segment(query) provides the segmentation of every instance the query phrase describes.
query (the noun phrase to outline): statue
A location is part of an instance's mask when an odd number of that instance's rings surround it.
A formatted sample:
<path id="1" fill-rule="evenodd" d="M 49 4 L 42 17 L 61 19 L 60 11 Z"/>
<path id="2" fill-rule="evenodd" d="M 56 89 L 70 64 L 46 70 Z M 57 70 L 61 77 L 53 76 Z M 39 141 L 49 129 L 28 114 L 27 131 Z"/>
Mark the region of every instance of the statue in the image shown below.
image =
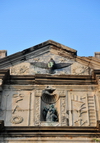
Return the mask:
<path id="1" fill-rule="evenodd" d="M 43 112 L 44 120 L 48 122 L 57 122 L 58 121 L 58 117 L 57 112 L 53 104 L 51 104 L 51 106 L 50 104 L 48 108 L 46 107 L 44 107 Z"/>
<path id="2" fill-rule="evenodd" d="M 31 65 L 41 68 L 48 69 L 50 74 L 53 74 L 55 69 L 59 69 L 67 67 L 71 65 L 73 63 L 54 63 L 56 62 L 52 59 L 54 58 L 51 58 L 48 63 L 40 62 L 30 62 Z"/>

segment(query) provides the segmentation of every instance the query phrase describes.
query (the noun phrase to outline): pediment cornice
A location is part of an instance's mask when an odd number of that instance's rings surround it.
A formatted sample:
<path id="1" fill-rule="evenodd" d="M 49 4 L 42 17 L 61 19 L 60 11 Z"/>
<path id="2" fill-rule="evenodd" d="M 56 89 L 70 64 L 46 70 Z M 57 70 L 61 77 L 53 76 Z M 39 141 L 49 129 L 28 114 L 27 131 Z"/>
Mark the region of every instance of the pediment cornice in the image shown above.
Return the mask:
<path id="1" fill-rule="evenodd" d="M 50 52 L 56 55 L 58 55 L 65 58 L 74 59 L 74 61 L 75 61 L 82 64 L 87 66 L 93 69 L 99 69 L 100 67 L 100 59 L 98 59 L 94 57 L 83 57 L 77 56 L 77 51 L 69 47 L 63 45 L 54 41 L 50 40 L 47 41 L 42 43 L 41 43 L 37 45 L 31 47 L 22 51 L 0 59 L 0 67 L 1 69 L 5 69 L 5 68 L 13 66 L 28 60 L 31 58 L 35 58 L 36 57 L 44 54 L 48 52 Z"/>
<path id="2" fill-rule="evenodd" d="M 35 58 L 35 57 L 50 51 L 51 52 L 55 54 L 59 55 L 63 57 L 67 57 L 71 58 L 76 57 L 77 53 L 77 51 L 73 49 L 58 43 L 51 40 L 49 40 L 47 41 L 42 43 L 29 48 L 17 53 L 11 55 L 4 58 L 0 59 L 0 68 L 6 68 L 10 66 L 16 65 L 18 63 L 22 63 L 22 62 L 27 60 L 31 58 L 29 57 Z"/>

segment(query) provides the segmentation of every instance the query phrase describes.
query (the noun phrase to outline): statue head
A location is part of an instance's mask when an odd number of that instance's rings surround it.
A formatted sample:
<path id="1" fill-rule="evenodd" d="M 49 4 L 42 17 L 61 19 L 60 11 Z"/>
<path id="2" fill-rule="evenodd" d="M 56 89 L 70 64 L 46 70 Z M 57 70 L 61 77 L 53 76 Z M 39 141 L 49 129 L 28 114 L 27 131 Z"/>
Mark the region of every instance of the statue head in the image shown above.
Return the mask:
<path id="1" fill-rule="evenodd" d="M 48 106 L 51 108 L 54 108 L 54 105 L 52 104 Z"/>

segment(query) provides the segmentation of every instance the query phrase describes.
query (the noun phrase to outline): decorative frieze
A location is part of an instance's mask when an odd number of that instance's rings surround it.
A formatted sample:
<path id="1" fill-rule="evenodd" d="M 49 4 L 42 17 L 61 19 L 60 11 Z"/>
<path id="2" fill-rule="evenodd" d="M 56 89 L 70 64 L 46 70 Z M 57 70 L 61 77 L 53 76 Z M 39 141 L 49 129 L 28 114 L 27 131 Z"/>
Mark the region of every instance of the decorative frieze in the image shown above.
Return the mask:
<path id="1" fill-rule="evenodd" d="M 4 93 L 3 97 L 3 101 L 6 106 L 5 110 L 4 108 L 0 109 L 0 115 L 4 114 L 5 118 L 5 125 L 8 126 L 35 126 L 43 126 L 41 125 L 47 126 L 51 125 L 52 126 L 96 126 L 97 116 L 99 112 L 99 105 L 98 106 L 99 94 L 97 99 L 97 95 L 94 96 L 94 92 L 89 92 L 87 93 L 84 89 L 83 91 L 77 90 L 71 91 L 73 90 L 67 90 L 67 88 L 63 90 L 54 86 L 47 88 L 43 86 L 43 88 L 41 85 L 40 89 L 36 87 L 36 90 L 32 91 L 20 90 L 16 90 L 9 92 L 8 93 L 8 88 Z M 43 111 L 45 111 L 46 115 L 52 117 L 52 120 L 50 117 L 47 121 L 45 117 L 44 119 Z M 46 100 L 42 99 L 42 95 L 44 95 L 45 93 L 45 96 L 44 96 Z M 54 99 L 56 100 L 51 100 L 51 97 L 58 97 Z M 50 100 L 47 99 L 49 96 Z M 97 102 L 96 105 L 95 106 L 95 102 Z M 55 102 L 50 102 L 53 101 Z M 50 107 L 52 106 L 53 108 Z M 99 115 L 98 118 L 99 120 Z"/>

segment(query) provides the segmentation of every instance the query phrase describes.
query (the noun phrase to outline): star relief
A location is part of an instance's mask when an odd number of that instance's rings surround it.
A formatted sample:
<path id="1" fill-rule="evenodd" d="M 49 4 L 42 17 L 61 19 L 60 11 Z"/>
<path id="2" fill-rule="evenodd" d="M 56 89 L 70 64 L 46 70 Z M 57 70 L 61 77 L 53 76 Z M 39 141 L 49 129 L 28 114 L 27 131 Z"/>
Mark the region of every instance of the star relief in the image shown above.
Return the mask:
<path id="1" fill-rule="evenodd" d="M 50 74 L 54 74 L 54 70 L 64 68 L 69 66 L 73 64 L 71 63 L 56 63 L 53 59 L 52 57 L 48 62 L 49 63 L 39 62 L 30 62 L 31 65 L 41 68 L 48 69 L 49 73 Z"/>

